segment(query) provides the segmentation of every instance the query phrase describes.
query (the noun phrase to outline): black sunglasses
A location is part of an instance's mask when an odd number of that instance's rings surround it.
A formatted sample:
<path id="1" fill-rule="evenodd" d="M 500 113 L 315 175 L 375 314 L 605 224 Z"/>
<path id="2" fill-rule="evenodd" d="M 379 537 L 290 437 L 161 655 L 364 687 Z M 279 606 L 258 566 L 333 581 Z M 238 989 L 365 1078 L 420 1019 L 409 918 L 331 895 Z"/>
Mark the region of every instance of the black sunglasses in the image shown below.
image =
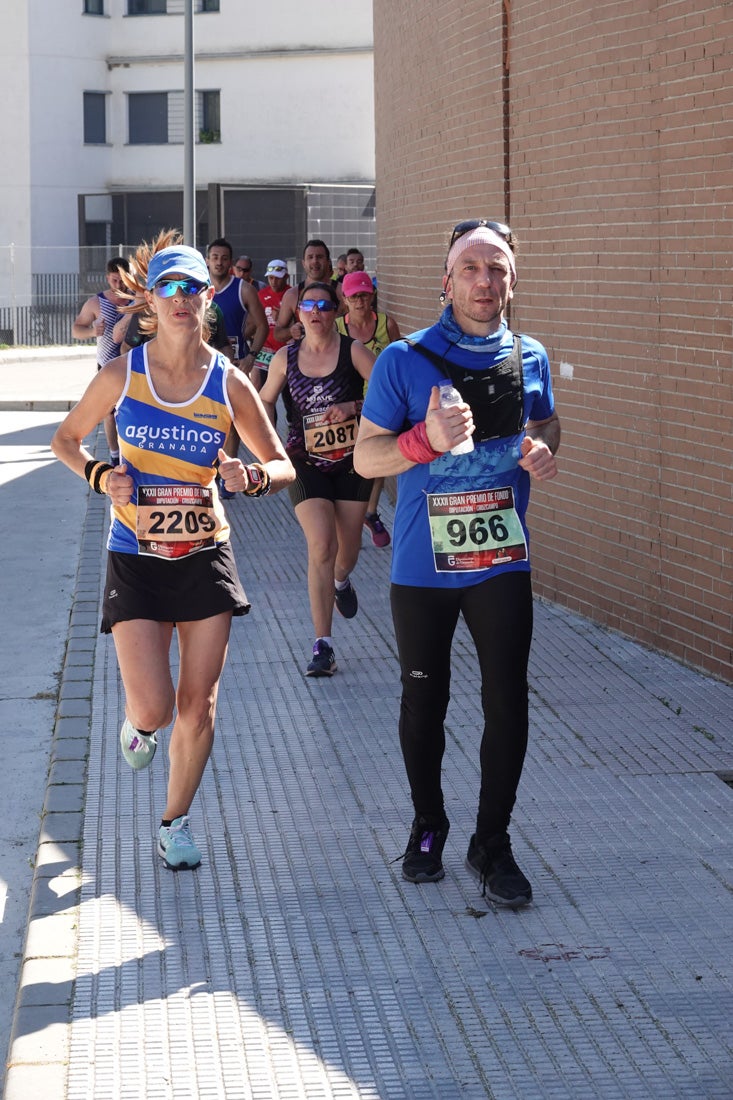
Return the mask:
<path id="1" fill-rule="evenodd" d="M 459 238 L 467 233 L 480 227 L 485 227 L 490 229 L 500 236 L 513 248 L 512 230 L 508 225 L 493 220 L 483 219 L 470 219 L 457 224 L 453 229 L 450 241 L 449 250 Z"/>

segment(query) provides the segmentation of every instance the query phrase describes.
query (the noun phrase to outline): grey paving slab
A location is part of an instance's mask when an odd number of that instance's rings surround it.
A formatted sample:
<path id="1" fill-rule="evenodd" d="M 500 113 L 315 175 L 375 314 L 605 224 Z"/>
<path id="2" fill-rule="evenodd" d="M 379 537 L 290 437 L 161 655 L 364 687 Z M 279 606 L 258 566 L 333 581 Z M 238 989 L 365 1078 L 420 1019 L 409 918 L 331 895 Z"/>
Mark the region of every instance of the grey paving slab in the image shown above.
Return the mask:
<path id="1" fill-rule="evenodd" d="M 96 635 L 88 659 L 91 687 L 87 780 L 76 890 L 72 849 L 58 835 L 43 844 L 44 887 L 30 928 L 24 976 L 5 1100 L 55 1067 L 68 1097 L 364 1098 L 368 1100 L 583 1098 L 731 1100 L 733 1076 L 733 856 L 733 790 L 718 775 L 733 770 L 733 690 L 538 600 L 531 670 L 531 737 L 513 828 L 514 850 L 534 885 L 535 904 L 520 913 L 500 911 L 484 900 L 462 864 L 475 813 L 481 721 L 477 708 L 478 671 L 465 630 L 455 637 L 454 696 L 448 714 L 444 789 L 451 822 L 444 882 L 418 888 L 401 880 L 399 868 L 411 816 L 396 735 L 399 684 L 386 588 L 389 554 L 365 541 L 355 580 L 361 603 L 358 618 L 333 624 L 339 671 L 330 682 L 302 676 L 311 643 L 303 540 L 285 496 L 230 505 L 237 557 L 253 611 L 233 626 L 229 660 L 221 683 L 215 751 L 190 816 L 205 859 L 195 874 L 167 873 L 155 855 L 154 835 L 166 791 L 166 739 L 149 773 L 133 774 L 120 760 L 117 746 L 122 700 L 112 643 Z M 102 559 L 104 511 L 91 497 L 86 542 Z M 63 1037 L 53 1012 L 66 994 L 69 943 L 75 973 Z M 59 964 L 45 974 L 39 961 L 45 934 Z"/>

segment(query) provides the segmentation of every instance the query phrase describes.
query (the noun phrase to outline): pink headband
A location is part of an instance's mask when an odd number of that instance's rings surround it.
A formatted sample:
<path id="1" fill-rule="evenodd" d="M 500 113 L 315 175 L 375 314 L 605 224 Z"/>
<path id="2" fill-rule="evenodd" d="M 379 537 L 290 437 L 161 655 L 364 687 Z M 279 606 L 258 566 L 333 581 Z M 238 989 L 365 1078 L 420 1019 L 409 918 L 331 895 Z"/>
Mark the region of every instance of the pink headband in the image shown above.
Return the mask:
<path id="1" fill-rule="evenodd" d="M 474 245 L 479 244 L 489 244 L 501 250 L 506 257 L 508 261 L 512 275 L 512 285 L 517 281 L 516 267 L 514 255 L 509 245 L 504 238 L 491 229 L 485 226 L 481 226 L 463 235 L 456 240 L 449 252 L 446 263 L 446 274 L 450 275 L 451 271 L 461 254 Z"/>

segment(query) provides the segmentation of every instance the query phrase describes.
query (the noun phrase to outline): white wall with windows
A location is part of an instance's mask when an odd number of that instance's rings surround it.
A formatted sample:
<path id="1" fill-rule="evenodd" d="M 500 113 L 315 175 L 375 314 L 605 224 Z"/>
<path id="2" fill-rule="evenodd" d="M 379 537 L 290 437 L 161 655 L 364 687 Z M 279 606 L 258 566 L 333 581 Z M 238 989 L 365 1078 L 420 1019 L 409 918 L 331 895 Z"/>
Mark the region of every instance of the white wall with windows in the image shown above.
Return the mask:
<path id="1" fill-rule="evenodd" d="M 79 206 L 105 226 L 116 195 L 181 191 L 184 172 L 184 0 L 15 0 L 0 6 L 0 85 L 4 106 L 0 122 L 0 137 L 11 168 L 0 176 L 0 302 L 3 296 L 3 250 L 14 243 L 16 253 L 33 250 L 33 271 L 73 270 L 79 238 Z M 196 168 L 196 189 L 205 194 L 210 186 L 264 188 L 316 184 L 372 186 L 374 179 L 372 0 L 337 4 L 329 0 L 283 0 L 267 5 L 258 0 L 195 0 Z"/>
<path id="2" fill-rule="evenodd" d="M 30 134 L 30 115 L 28 97 L 28 73 L 29 33 L 27 17 L 23 4 L 1 4 L 0 9 L 0 83 L 3 107 L 0 113 L 0 147 L 3 151 L 3 165 L 0 171 L 0 243 L 6 242 L 6 248 L 0 248 L 0 288 L 6 287 L 6 295 L 14 295 L 16 284 L 21 290 L 28 284 L 30 265 L 31 217 L 30 206 L 31 183 Z"/>

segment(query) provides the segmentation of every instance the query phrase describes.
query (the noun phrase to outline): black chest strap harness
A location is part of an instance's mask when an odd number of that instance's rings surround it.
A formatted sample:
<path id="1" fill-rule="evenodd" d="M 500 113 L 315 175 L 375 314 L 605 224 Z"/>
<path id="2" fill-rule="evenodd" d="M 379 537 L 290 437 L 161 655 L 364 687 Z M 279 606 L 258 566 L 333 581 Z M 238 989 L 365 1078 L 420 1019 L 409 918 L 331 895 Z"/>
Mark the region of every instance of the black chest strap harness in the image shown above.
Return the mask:
<path id="1" fill-rule="evenodd" d="M 466 403 L 471 407 L 475 428 L 473 438 L 476 443 L 516 435 L 522 432 L 525 426 L 524 409 L 523 370 L 521 337 L 514 334 L 512 351 L 505 359 L 481 370 L 467 369 L 454 364 L 444 355 L 437 353 L 420 343 L 409 340 L 405 341 L 412 349 L 425 357 L 441 370 L 445 376 L 450 378 Z M 483 357 L 477 353 L 476 357 L 479 361 Z"/>

